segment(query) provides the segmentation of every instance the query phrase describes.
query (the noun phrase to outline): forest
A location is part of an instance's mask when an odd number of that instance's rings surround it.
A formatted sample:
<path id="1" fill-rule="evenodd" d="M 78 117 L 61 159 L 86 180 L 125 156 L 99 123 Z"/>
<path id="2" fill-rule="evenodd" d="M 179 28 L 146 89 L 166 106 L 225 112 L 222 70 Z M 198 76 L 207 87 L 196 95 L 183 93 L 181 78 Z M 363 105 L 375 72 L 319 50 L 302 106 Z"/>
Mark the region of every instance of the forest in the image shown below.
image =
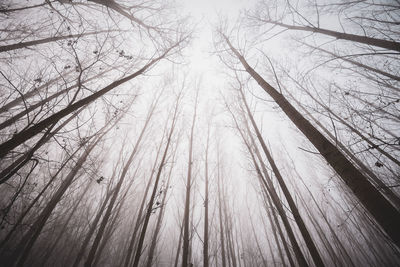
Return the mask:
<path id="1" fill-rule="evenodd" d="M 194 267 L 198 266 L 245 267 L 400 266 L 400 0 L 19 0 L 0 0 L 0 267 L 86 267 L 97 266 L 124 267 L 153 266 Z"/>

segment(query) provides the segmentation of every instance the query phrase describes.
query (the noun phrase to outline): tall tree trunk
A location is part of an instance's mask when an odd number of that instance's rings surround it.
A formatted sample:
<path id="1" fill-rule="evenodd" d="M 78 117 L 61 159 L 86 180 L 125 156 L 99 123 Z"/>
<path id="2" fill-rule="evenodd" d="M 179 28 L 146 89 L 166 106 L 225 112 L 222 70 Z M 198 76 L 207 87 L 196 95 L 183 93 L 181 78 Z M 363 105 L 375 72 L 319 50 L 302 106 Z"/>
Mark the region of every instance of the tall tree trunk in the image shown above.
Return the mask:
<path id="1" fill-rule="evenodd" d="M 151 267 L 153 261 L 157 243 L 158 241 L 159 234 L 163 220 L 165 212 L 166 199 L 171 179 L 172 174 L 173 166 L 171 166 L 168 176 L 167 182 L 164 188 L 163 195 L 163 197 L 160 203 L 160 208 L 159 213 L 156 224 L 151 243 L 149 250 L 148 257 L 146 265 L 147 267 Z"/>
<path id="2" fill-rule="evenodd" d="M 182 239 L 183 233 L 183 221 L 182 224 L 180 228 L 180 232 L 178 240 L 177 252 L 176 253 L 174 267 L 177 267 L 179 262 L 179 257 L 181 246 Z"/>
<path id="3" fill-rule="evenodd" d="M 400 43 L 393 41 L 386 40 L 380 39 L 364 36 L 339 32 L 325 29 L 316 27 L 304 26 L 300 26 L 290 25 L 282 23 L 275 21 L 267 21 L 267 22 L 290 30 L 294 30 L 312 32 L 318 33 L 334 37 L 338 39 L 346 40 L 369 45 L 386 49 L 390 50 L 399 51 L 400 53 Z"/>
<path id="4" fill-rule="evenodd" d="M 239 235 L 237 230 L 236 229 L 235 240 L 236 245 L 237 251 L 236 249 L 237 259 L 239 267 L 242 267 L 241 258 L 240 248 L 240 244 L 238 240 L 238 235 Z M 240 228 L 240 225 L 239 226 Z"/>
<path id="5" fill-rule="evenodd" d="M 236 262 L 236 257 L 232 242 L 232 226 L 230 214 L 228 214 L 228 209 L 226 201 L 225 183 L 220 183 L 224 186 L 222 188 L 223 200 L 223 209 L 225 217 L 225 231 L 226 235 L 227 251 L 228 259 L 230 258 L 231 263 L 230 266 L 235 267 L 237 267 Z"/>
<path id="6" fill-rule="evenodd" d="M 60 36 L 50 37 L 32 41 L 22 42 L 14 44 L 0 46 L 0 53 L 28 47 L 35 46 L 41 44 L 53 42 L 66 39 L 75 38 L 103 33 L 107 33 L 110 31 L 97 31 L 95 32 L 91 32 L 79 34 L 72 34 L 64 36 Z"/>
<path id="7" fill-rule="evenodd" d="M 204 267 L 208 267 L 209 265 L 208 247 L 209 245 L 209 218 L 208 220 L 209 212 L 209 200 L 208 185 L 209 183 L 208 178 L 209 180 L 208 171 L 208 159 L 209 143 L 210 131 L 210 127 L 208 127 L 207 138 L 206 148 L 205 155 L 205 187 L 204 208 L 204 226 L 203 247 L 203 265 Z"/>
<path id="8" fill-rule="evenodd" d="M 270 209 L 274 209 L 271 203 L 267 202 L 267 192 L 260 180 L 260 185 L 263 189 L 263 194 L 262 192 L 261 196 L 263 200 L 265 211 L 267 214 L 268 219 L 271 226 L 271 231 L 274 238 L 275 244 L 277 248 L 279 256 L 280 259 L 282 264 L 285 265 L 286 263 L 284 255 L 283 256 L 281 245 L 277 234 L 278 232 L 281 236 L 282 242 L 283 245 L 291 267 L 295 266 L 289 250 L 287 244 L 286 240 L 283 235 L 282 231 L 279 224 L 275 225 L 274 221 L 272 220 L 271 213 Z M 271 254 L 272 260 L 274 260 L 274 266 L 276 265 L 276 261 L 274 256 L 274 252 L 272 248 L 271 239 L 268 234 L 267 230 L 267 226 L 263 215 L 261 217 L 264 228 L 264 232 L 266 236 L 269 243 Z M 277 230 L 278 226 L 279 228 L 279 233 Z"/>
<path id="9" fill-rule="evenodd" d="M 225 248 L 224 231 L 223 222 L 222 203 L 221 199 L 220 176 L 220 162 L 219 155 L 218 153 L 217 172 L 218 172 L 217 176 L 218 182 L 217 180 L 217 185 L 218 193 L 217 191 L 218 197 L 218 201 L 219 221 L 219 227 L 221 247 L 221 253 L 222 267 L 226 267 Z"/>
<path id="10" fill-rule="evenodd" d="M 134 181 L 133 177 L 136 177 L 140 167 L 140 163 L 139 162 L 130 182 L 129 183 L 126 187 L 125 192 L 120 199 L 119 203 L 116 204 L 116 212 L 113 213 L 111 220 L 110 218 L 110 223 L 107 224 L 107 228 L 99 246 L 98 250 L 96 251 L 95 256 L 93 263 L 93 266 L 98 266 L 98 262 L 99 262 L 102 256 L 102 253 L 112 235 L 116 229 L 117 227 L 116 222 L 120 215 L 120 213 L 124 204 L 126 200 L 126 196 L 128 193 Z"/>
<path id="11" fill-rule="evenodd" d="M 277 243 L 278 249 L 280 252 L 280 256 L 283 264 L 284 263 L 285 263 L 284 257 L 283 257 L 280 246 L 278 236 L 277 238 L 276 232 L 278 231 L 280 237 L 287 257 L 291 267 L 295 266 L 289 247 L 288 242 L 287 244 L 286 238 L 283 232 L 280 224 L 273 204 L 270 196 L 265 188 L 263 188 L 264 195 L 263 193 L 264 198 L 267 203 L 266 204 L 267 213 L 271 226 L 275 239 Z M 272 212 L 272 217 L 271 215 Z"/>
<path id="12" fill-rule="evenodd" d="M 349 187 L 363 206 L 369 211 L 372 216 L 385 231 L 397 246 L 400 247 L 400 228 L 397 226 L 400 225 L 400 214 L 392 205 L 368 180 L 339 150 L 308 121 L 287 101 L 283 95 L 270 85 L 252 68 L 232 45 L 225 36 L 227 44 L 238 58 L 247 71 L 257 82 L 274 100 L 297 127 L 318 150 L 321 154 Z"/>
<path id="13" fill-rule="evenodd" d="M 159 152 L 161 147 L 161 143 L 160 145 L 157 154 L 157 156 L 154 165 L 152 169 L 152 174 L 149 179 L 147 183 L 139 209 L 133 231 L 131 236 L 130 239 L 127 251 L 125 256 L 124 267 L 128 267 L 131 261 L 132 256 L 135 243 L 136 239 L 136 236 L 141 224 L 143 221 L 142 215 L 144 208 L 144 204 L 145 204 L 150 186 L 153 179 L 153 175 L 155 170 L 158 159 Z"/>
<path id="14" fill-rule="evenodd" d="M 136 154 L 136 150 L 134 149 L 130 156 L 129 160 L 128 161 L 124 167 L 123 171 L 117 184 L 113 190 L 113 193 L 101 223 L 99 227 L 98 231 L 88 255 L 84 265 L 85 267 L 89 267 L 92 266 L 93 261 L 95 257 L 97 249 L 104 234 L 105 229 L 109 221 L 113 209 L 118 196 L 130 165 L 133 160 L 134 155 Z"/>
<path id="15" fill-rule="evenodd" d="M 339 258 L 339 257 L 331 244 L 331 242 L 327 237 L 326 232 L 322 228 L 320 224 L 316 219 L 316 218 L 309 208 L 307 204 L 300 193 L 297 190 L 297 195 L 300 199 L 303 206 L 304 206 L 309 218 L 309 219 L 316 230 L 316 232 L 318 235 L 323 244 L 331 259 L 333 264 L 336 266 L 342 266 L 344 265 Z"/>
<path id="16" fill-rule="evenodd" d="M 197 112 L 198 92 L 197 90 L 194 111 L 192 121 L 190 138 L 189 143 L 189 147 L 188 168 L 186 186 L 185 204 L 184 215 L 184 230 L 183 237 L 182 260 L 182 267 L 186 267 L 190 266 L 189 257 L 189 246 L 190 236 L 189 229 L 190 223 L 189 225 L 190 217 L 190 200 L 191 196 L 192 176 L 193 152 L 193 146 L 194 130 Z"/>
<path id="17" fill-rule="evenodd" d="M 308 266 L 304 256 L 300 248 L 288 219 L 283 207 L 277 194 L 273 186 L 271 179 L 268 175 L 268 173 L 265 167 L 262 163 L 262 159 L 259 151 L 255 149 L 255 153 L 259 161 L 264 174 L 264 177 L 262 174 L 259 166 L 256 161 L 253 154 L 251 153 L 252 159 L 259 177 L 265 188 L 267 188 L 268 194 L 271 198 L 274 205 L 277 209 L 287 233 L 290 240 L 299 266 Z M 288 250 L 286 250 L 287 246 L 286 246 L 284 237 L 283 233 L 280 233 L 285 249 L 290 261 L 290 254 Z M 279 227 L 279 222 L 275 216 L 275 222 Z M 272 207 L 273 213 L 275 212 Z"/>

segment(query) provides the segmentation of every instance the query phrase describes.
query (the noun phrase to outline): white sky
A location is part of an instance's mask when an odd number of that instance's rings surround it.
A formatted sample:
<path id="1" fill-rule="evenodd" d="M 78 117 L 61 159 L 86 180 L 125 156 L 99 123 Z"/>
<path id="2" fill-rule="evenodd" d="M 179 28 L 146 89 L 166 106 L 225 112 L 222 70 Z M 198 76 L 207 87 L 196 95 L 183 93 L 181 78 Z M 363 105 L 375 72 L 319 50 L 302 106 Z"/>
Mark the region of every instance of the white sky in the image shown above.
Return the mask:
<path id="1" fill-rule="evenodd" d="M 182 10 L 188 14 L 196 23 L 198 25 L 195 34 L 195 38 L 190 49 L 190 53 L 188 53 L 188 59 L 191 63 L 190 66 L 195 72 L 212 75 L 210 72 L 215 69 L 215 59 L 209 54 L 212 50 L 212 33 L 213 27 L 218 21 L 218 17 L 221 16 L 227 18 L 231 21 L 235 20 L 239 14 L 240 11 L 250 6 L 256 1 L 252 0 L 205 0 L 201 1 L 197 0 L 178 0 L 178 4 L 182 6 Z"/>

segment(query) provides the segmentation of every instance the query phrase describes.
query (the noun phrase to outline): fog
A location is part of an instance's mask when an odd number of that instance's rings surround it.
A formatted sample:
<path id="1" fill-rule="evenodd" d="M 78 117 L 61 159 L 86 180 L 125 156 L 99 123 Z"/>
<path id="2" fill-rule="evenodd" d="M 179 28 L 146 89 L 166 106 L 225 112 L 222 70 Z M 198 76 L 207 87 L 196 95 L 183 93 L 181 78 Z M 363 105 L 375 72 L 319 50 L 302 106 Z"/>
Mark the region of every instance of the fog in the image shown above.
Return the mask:
<path id="1" fill-rule="evenodd" d="M 396 1 L 327 1 L 323 0 L 275 1 L 208 0 L 204 1 L 53 0 L 0 1 L 0 266 L 183 266 L 238 266 L 400 266 L 400 97 L 400 3 Z"/>

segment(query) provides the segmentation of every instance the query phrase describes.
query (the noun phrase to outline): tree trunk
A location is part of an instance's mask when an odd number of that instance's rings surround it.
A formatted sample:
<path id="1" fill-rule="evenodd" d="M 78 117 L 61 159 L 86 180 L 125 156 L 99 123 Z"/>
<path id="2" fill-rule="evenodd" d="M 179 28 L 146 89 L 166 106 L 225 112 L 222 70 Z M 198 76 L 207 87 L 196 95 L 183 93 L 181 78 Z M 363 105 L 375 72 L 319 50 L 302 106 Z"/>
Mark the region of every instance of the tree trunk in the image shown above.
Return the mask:
<path id="1" fill-rule="evenodd" d="M 179 262 L 179 257 L 181 246 L 183 231 L 183 221 L 182 224 L 180 228 L 180 232 L 178 240 L 177 253 L 176 252 L 174 267 L 177 267 Z"/>
<path id="2" fill-rule="evenodd" d="M 256 231 L 255 230 L 253 220 L 250 213 L 250 221 L 253 234 L 256 245 L 264 267 L 266 267 L 268 266 L 266 261 L 263 255 L 263 252 L 261 248 L 258 240 Z M 248 209 L 249 210 L 250 210 L 249 206 Z M 271 255 L 272 257 L 272 254 Z"/>
<path id="3" fill-rule="evenodd" d="M 83 107 L 62 123 L 53 131 L 51 131 L 54 125 L 52 125 L 32 148 L 8 166 L 1 171 L 0 176 L 0 185 L 6 182 L 24 166 L 33 157 L 35 152 L 45 144 L 56 134 L 73 119 L 83 110 Z"/>
<path id="4" fill-rule="evenodd" d="M 113 213 L 111 220 L 110 218 L 110 223 L 107 224 L 107 228 L 105 231 L 104 237 L 101 240 L 101 242 L 98 249 L 95 254 L 95 257 L 93 262 L 93 266 L 99 266 L 98 263 L 101 259 L 102 253 L 108 242 L 111 237 L 116 229 L 116 222 L 119 217 L 121 211 L 126 199 L 126 195 L 127 195 L 134 181 L 133 177 L 136 177 L 138 171 L 140 166 L 140 164 L 139 163 L 133 175 L 131 180 L 127 186 L 126 187 L 125 192 L 122 196 L 120 201 L 116 206 L 116 212 Z"/>
<path id="5" fill-rule="evenodd" d="M 28 47 L 35 46 L 41 44 L 53 42 L 61 40 L 86 36 L 99 34 L 100 33 L 107 33 L 110 31 L 95 31 L 97 32 L 93 32 L 78 34 L 74 34 L 63 36 L 50 37 L 32 41 L 22 42 L 14 44 L 8 45 L 0 46 L 0 53 Z"/>
<path id="6" fill-rule="evenodd" d="M 209 143 L 210 131 L 210 127 L 208 127 L 207 141 L 205 155 L 205 189 L 204 210 L 204 222 L 203 251 L 203 265 L 204 267 L 208 267 L 209 265 L 208 247 L 209 241 L 208 233 L 209 231 L 209 218 L 208 220 L 209 212 L 208 208 L 209 210 L 208 204 L 209 206 L 208 181 L 208 159 Z"/>
<path id="7" fill-rule="evenodd" d="M 73 182 L 76 175 L 83 165 L 90 153 L 96 146 L 103 137 L 111 128 L 105 131 L 104 130 L 104 126 L 100 131 L 100 132 L 104 131 L 99 137 L 95 140 L 90 145 L 78 160 L 73 168 L 67 176 L 51 199 L 48 204 L 41 213 L 36 221 L 29 230 L 24 236 L 18 244 L 11 258 L 10 262 L 14 262 L 16 266 L 23 266 L 29 254 L 29 253 L 47 221 L 49 218 L 52 212 L 62 197 L 69 187 Z"/>
<path id="8" fill-rule="evenodd" d="M 146 202 L 148 193 L 155 173 L 159 157 L 161 152 L 162 144 L 164 140 L 164 135 L 158 147 L 155 160 L 151 170 L 151 174 L 147 183 L 138 212 L 136 218 L 136 220 L 132 235 L 130 239 L 124 262 L 124 267 L 128 267 L 129 266 L 133 256 L 133 251 L 136 239 L 137 232 L 139 231 L 140 226 L 143 221 L 142 214 L 144 210 L 144 206 Z M 166 128 L 167 126 L 167 122 L 165 126 Z M 165 128 L 164 131 L 165 133 Z"/>
<path id="9" fill-rule="evenodd" d="M 228 45 L 241 62 L 247 71 L 257 82 L 274 100 L 297 127 L 318 150 L 327 161 L 340 176 L 353 192 L 362 205 L 369 211 L 372 216 L 385 231 L 397 246 L 400 247 L 400 228 L 397 226 L 400 225 L 400 214 L 392 205 L 368 180 L 345 156 L 306 119 L 274 88 L 270 85 L 257 73 L 248 64 L 235 48 L 231 44 L 225 36 Z"/>
<path id="10" fill-rule="evenodd" d="M 125 267 L 128 267 L 131 261 L 133 249 L 135 244 L 136 239 L 136 235 L 138 231 L 143 220 L 142 215 L 143 210 L 147 197 L 150 186 L 153 179 L 153 174 L 155 170 L 155 165 L 156 165 L 161 145 L 160 145 L 158 150 L 156 159 L 152 170 L 152 174 L 149 179 L 147 183 L 139 209 L 137 216 L 135 225 L 133 231 L 126 254 L 124 264 Z"/>
<path id="11" fill-rule="evenodd" d="M 153 261 L 157 243 L 158 241 L 159 233 L 161 229 L 161 225 L 163 221 L 165 210 L 166 200 L 167 194 L 171 179 L 172 174 L 173 166 L 171 166 L 168 176 L 168 179 L 163 192 L 163 197 L 160 204 L 160 208 L 159 213 L 156 224 L 151 243 L 149 250 L 148 257 L 146 265 L 147 267 L 151 267 Z"/>
<path id="12" fill-rule="evenodd" d="M 248 134 L 249 138 L 250 136 L 251 144 L 249 144 L 244 134 L 240 128 L 236 118 L 226 103 L 226 106 L 231 115 L 237 129 L 245 144 L 252 159 L 252 161 L 256 170 L 258 178 L 262 188 L 268 191 L 268 193 L 271 197 L 274 204 L 278 211 L 286 230 L 292 245 L 296 258 L 298 262 L 299 266 L 309 266 L 298 244 L 295 236 L 282 205 L 282 204 L 269 175 L 263 162 L 262 158 L 253 138 L 252 133 L 250 133 L 247 126 Z M 262 172 L 255 158 L 255 153 L 258 159 L 261 164 Z M 252 144 L 254 152 L 251 147 Z"/>
<path id="13" fill-rule="evenodd" d="M 369 45 L 386 49 L 400 52 L 400 43 L 393 41 L 379 39 L 370 37 L 344 33 L 339 32 L 320 28 L 316 27 L 304 26 L 298 26 L 290 25 L 274 21 L 268 21 L 266 22 L 291 30 L 305 31 L 318 33 L 334 37 L 338 39 L 346 40 Z"/>
<path id="14" fill-rule="evenodd" d="M 188 169 L 187 175 L 186 188 L 185 202 L 184 217 L 184 229 L 183 238 L 182 261 L 182 267 L 186 267 L 190 266 L 189 257 L 189 245 L 190 233 L 189 235 L 190 207 L 191 190 L 192 182 L 192 175 L 193 153 L 193 144 L 194 130 L 197 112 L 198 91 L 197 90 L 194 111 L 192 121 L 190 138 L 189 145 Z"/>
<path id="15" fill-rule="evenodd" d="M 242 100 L 246 109 L 248 117 L 249 117 L 258 139 L 264 152 L 271 167 L 288 203 L 297 225 L 299 228 L 303 238 L 304 239 L 316 266 L 324 266 L 323 261 L 307 228 L 290 193 L 282 176 L 271 154 L 266 145 L 255 121 L 245 98 L 245 96 L 241 88 L 239 89 L 241 96 Z M 250 130 L 246 122 L 245 124 L 250 135 L 251 134 Z"/>
<path id="16" fill-rule="evenodd" d="M 374 183 L 376 183 L 377 187 L 382 190 L 390 201 L 399 209 L 400 207 L 400 198 L 382 182 L 382 180 L 377 177 L 371 170 L 339 141 L 337 139 L 328 129 L 321 124 L 321 122 L 311 115 L 309 111 L 303 107 L 303 105 L 293 97 L 289 91 L 286 91 L 289 95 L 295 102 L 306 114 L 309 118 L 325 132 L 331 140 L 333 142 L 353 161 L 357 166 L 371 178 Z"/>
<path id="17" fill-rule="evenodd" d="M 223 221 L 222 204 L 221 197 L 220 178 L 220 162 L 219 155 L 218 153 L 217 172 L 218 172 L 217 176 L 218 182 L 217 180 L 217 185 L 218 193 L 217 191 L 218 196 L 218 200 L 219 220 L 219 227 L 221 247 L 221 253 L 222 267 L 226 267 L 225 248 L 224 232 Z"/>
<path id="18" fill-rule="evenodd" d="M 51 246 L 47 248 L 46 252 L 40 265 L 45 266 L 55 248 L 56 248 L 67 227 L 68 226 L 70 221 L 75 213 L 79 205 L 83 198 L 86 194 L 91 185 L 91 182 L 89 181 L 78 199 L 75 204 L 72 208 L 70 213 L 66 221 L 64 223 L 63 221 L 63 226 L 60 231 L 54 242 Z"/>
<path id="19" fill-rule="evenodd" d="M 94 101 L 116 87 L 142 74 L 156 63 L 165 57 L 171 50 L 179 45 L 179 42 L 172 46 L 167 49 L 162 55 L 158 57 L 153 59 L 139 70 L 130 75 L 117 81 L 113 82 L 107 86 L 91 95 L 80 100 L 62 110 L 57 112 L 33 126 L 16 134 L 10 139 L 4 143 L 0 144 L 0 159 L 2 159 L 7 153 L 13 149 L 31 138 L 43 130 L 50 125 L 57 122 L 69 114 L 78 109 Z"/>
<path id="20" fill-rule="evenodd" d="M 74 70 L 71 70 L 67 72 L 63 72 L 56 78 L 50 79 L 50 80 L 38 87 L 35 87 L 26 93 L 15 99 L 9 102 L 0 108 L 0 113 L 3 113 L 18 105 L 19 103 L 24 102 L 28 99 L 31 98 L 36 95 L 44 89 L 49 87 L 52 84 L 60 80 L 70 74 L 74 72 Z"/>
<path id="21" fill-rule="evenodd" d="M 274 222 L 271 216 L 271 212 L 274 210 L 272 202 L 271 204 L 269 197 L 267 202 L 267 196 L 268 194 L 261 181 L 259 181 L 261 186 L 263 190 L 262 197 L 264 204 L 265 211 L 267 214 L 269 222 L 271 226 L 271 229 L 281 262 L 284 266 L 286 264 L 284 255 L 283 255 L 281 246 L 277 233 L 279 233 L 283 245 L 291 267 L 295 267 L 293 260 L 291 257 L 290 251 L 287 244 L 285 237 L 282 231 L 279 223 L 276 218 L 275 223 Z M 264 218 L 264 216 L 261 216 L 262 222 L 263 222 L 264 230 L 266 236 L 269 243 L 271 242 L 266 230 L 267 228 Z M 274 265 L 276 265 L 275 258 L 274 260 L 272 247 L 270 248 L 272 257 L 274 261 Z M 276 216 L 275 214 L 274 212 L 274 216 Z"/>
<path id="22" fill-rule="evenodd" d="M 83 242 L 80 248 L 73 264 L 73 267 L 77 267 L 79 264 L 81 260 L 84 255 L 86 248 L 89 243 L 92 236 L 96 229 L 97 225 L 100 220 L 109 200 L 112 195 L 112 191 L 106 193 L 106 196 L 95 217 L 90 226 L 88 233 L 87 233 Z M 114 177 L 115 173 L 116 172 L 111 176 Z"/>

